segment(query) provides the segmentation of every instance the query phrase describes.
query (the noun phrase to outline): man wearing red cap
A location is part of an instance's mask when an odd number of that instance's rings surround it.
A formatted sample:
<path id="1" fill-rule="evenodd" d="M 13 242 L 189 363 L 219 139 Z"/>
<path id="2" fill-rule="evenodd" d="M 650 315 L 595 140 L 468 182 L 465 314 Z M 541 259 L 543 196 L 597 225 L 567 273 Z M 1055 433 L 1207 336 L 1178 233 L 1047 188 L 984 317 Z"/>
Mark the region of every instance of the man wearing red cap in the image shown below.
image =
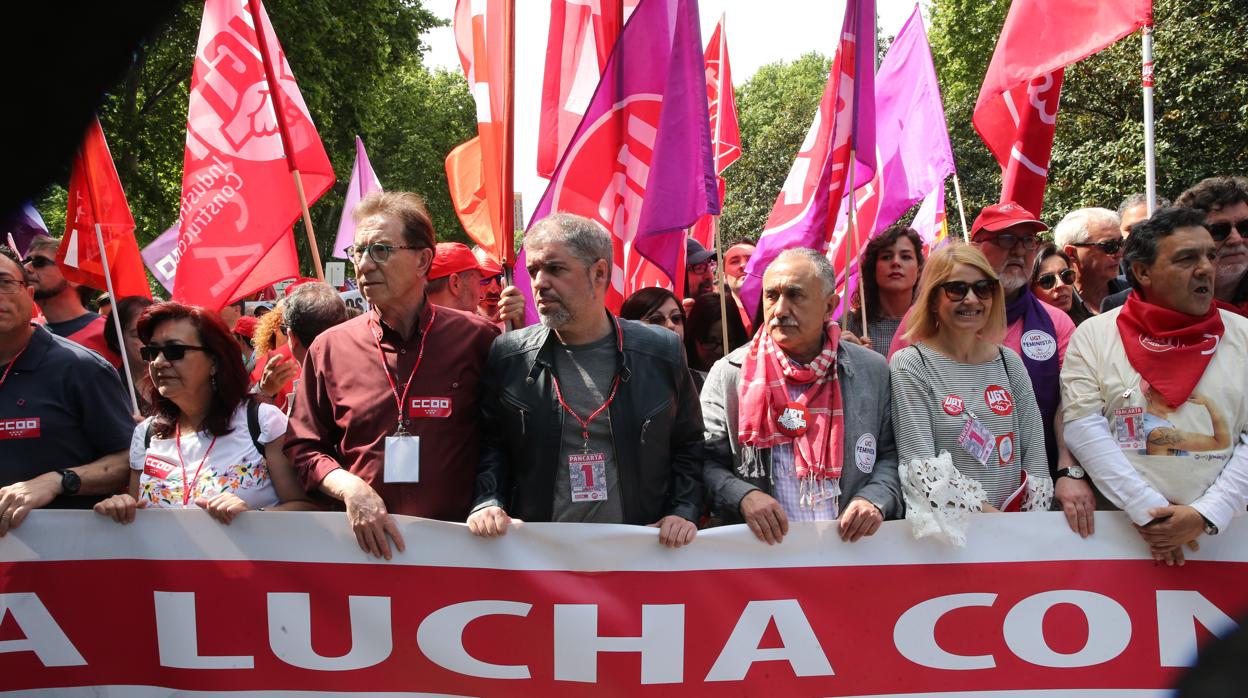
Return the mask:
<path id="1" fill-rule="evenodd" d="M 983 209 L 972 225 L 971 241 L 984 255 L 997 273 L 1005 293 L 1007 328 L 1002 344 L 1018 353 L 1027 369 L 1044 423 L 1046 453 L 1055 486 L 1055 498 L 1060 504 L 1072 529 L 1084 536 L 1092 534 L 1095 496 L 1083 470 L 1061 442 L 1060 371 L 1068 343 L 1075 330 L 1074 322 L 1061 310 L 1040 301 L 1030 290 L 1030 275 L 1040 243 L 1038 234 L 1049 228 L 1023 207 L 1013 202 L 1003 202 Z M 909 344 L 902 339 L 908 323 L 903 321 L 889 350 L 889 356 Z"/>
<path id="2" fill-rule="evenodd" d="M 499 305 L 503 288 L 504 278 L 504 271 L 502 265 L 490 257 L 489 253 L 479 246 L 475 246 L 471 249 L 479 264 L 483 278 L 478 281 L 481 290 L 480 298 L 477 308 L 478 314 L 493 323 L 499 324 L 501 330 L 501 321 Z"/>
<path id="3" fill-rule="evenodd" d="M 480 281 L 484 275 L 480 264 L 470 249 L 465 244 L 454 242 L 443 242 L 436 245 L 434 258 L 428 275 L 427 298 L 435 305 L 476 313 L 480 297 Z"/>

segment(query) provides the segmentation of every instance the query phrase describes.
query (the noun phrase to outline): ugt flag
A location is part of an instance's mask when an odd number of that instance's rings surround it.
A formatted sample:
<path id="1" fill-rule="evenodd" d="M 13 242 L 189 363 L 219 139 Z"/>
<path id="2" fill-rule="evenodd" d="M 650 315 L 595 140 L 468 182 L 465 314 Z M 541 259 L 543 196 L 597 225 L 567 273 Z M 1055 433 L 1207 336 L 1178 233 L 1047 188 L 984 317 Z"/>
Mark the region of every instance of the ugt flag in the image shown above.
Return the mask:
<path id="1" fill-rule="evenodd" d="M 1038 216 L 1041 212 L 1055 128 L 1064 67 L 1092 55 L 1151 22 L 1152 0 L 1013 0 L 979 94 L 972 119 L 975 128 L 1003 170 L 1002 201 L 1013 200 Z"/>
<path id="2" fill-rule="evenodd" d="M 206 0 L 191 83 L 180 215 L 179 260 L 173 295 L 176 300 L 217 309 L 234 299 L 283 279 L 299 276 L 291 229 L 301 212 L 292 170 L 299 170 L 309 204 L 319 198 L 335 182 L 332 168 L 284 54 L 259 0 Z"/>
<path id="3" fill-rule="evenodd" d="M 57 260 L 67 280 L 102 290 L 108 288 L 105 274 L 110 272 L 115 297 L 138 296 L 152 297 L 134 234 L 135 225 L 101 127 L 97 118 L 92 117 L 82 143 L 74 159 L 69 185 L 65 233 L 57 253 Z M 103 240 L 103 256 L 96 234 L 97 225 Z"/>
<path id="4" fill-rule="evenodd" d="M 708 118 L 702 50 L 696 0 L 642 0 L 623 30 L 589 107 L 533 216 L 534 222 L 553 212 L 570 212 L 596 220 L 610 231 L 614 242 L 614 267 L 607 295 L 607 306 L 615 311 L 626 297 L 643 286 L 639 283 L 647 259 L 673 280 L 684 271 L 680 263 L 686 229 L 702 215 L 719 211 Z"/>
<path id="5" fill-rule="evenodd" d="M 760 301 L 762 276 L 767 267 L 784 248 L 803 247 L 825 252 L 840 250 L 844 235 L 834 238 L 835 224 L 847 186 L 854 188 L 870 181 L 874 175 L 876 151 L 874 101 L 875 0 L 851 0 L 847 5 L 838 49 L 819 108 L 765 226 L 756 250 L 747 267 L 741 294 L 750 317 L 756 313 Z M 853 185 L 847 182 L 851 152 L 856 160 Z"/>

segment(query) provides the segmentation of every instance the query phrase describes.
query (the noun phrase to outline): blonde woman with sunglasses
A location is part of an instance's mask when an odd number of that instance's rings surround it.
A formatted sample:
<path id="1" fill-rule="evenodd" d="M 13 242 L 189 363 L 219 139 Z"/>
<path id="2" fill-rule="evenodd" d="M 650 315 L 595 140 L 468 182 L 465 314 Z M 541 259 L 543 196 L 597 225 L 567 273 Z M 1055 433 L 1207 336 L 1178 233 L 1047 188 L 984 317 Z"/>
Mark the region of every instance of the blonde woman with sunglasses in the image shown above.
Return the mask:
<path id="1" fill-rule="evenodd" d="M 1041 417 L 1026 367 L 1017 354 L 999 343 L 1005 331 L 1005 299 L 1000 280 L 982 253 L 974 247 L 955 243 L 936 252 L 925 266 L 905 339 L 912 345 L 895 353 L 891 361 L 893 421 L 907 511 L 917 537 L 934 536 L 956 545 L 963 545 L 970 512 L 1047 511 L 1054 487 L 1048 470 Z"/>

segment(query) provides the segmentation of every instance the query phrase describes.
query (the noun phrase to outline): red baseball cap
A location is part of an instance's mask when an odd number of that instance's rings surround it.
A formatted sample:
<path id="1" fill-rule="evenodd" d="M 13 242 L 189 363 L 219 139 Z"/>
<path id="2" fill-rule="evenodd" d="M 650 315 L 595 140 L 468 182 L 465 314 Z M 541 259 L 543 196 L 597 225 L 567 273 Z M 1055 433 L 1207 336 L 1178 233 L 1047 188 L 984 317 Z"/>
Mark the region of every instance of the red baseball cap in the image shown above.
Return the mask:
<path id="1" fill-rule="evenodd" d="M 255 329 L 258 323 L 257 317 L 249 316 L 242 316 L 237 320 L 233 329 L 233 333 L 249 338 L 253 338 Z"/>
<path id="2" fill-rule="evenodd" d="M 1006 201 L 983 208 L 972 225 L 971 235 L 973 239 L 979 231 L 997 232 L 1016 225 L 1026 225 L 1037 233 L 1048 230 L 1048 226 L 1038 219 L 1029 211 L 1020 205 L 1012 201 Z"/>
<path id="3" fill-rule="evenodd" d="M 445 242 L 436 244 L 434 258 L 428 276 L 431 280 L 474 269 L 478 270 L 485 274 L 489 274 L 479 262 L 469 247 L 461 243 L 453 242 Z"/>

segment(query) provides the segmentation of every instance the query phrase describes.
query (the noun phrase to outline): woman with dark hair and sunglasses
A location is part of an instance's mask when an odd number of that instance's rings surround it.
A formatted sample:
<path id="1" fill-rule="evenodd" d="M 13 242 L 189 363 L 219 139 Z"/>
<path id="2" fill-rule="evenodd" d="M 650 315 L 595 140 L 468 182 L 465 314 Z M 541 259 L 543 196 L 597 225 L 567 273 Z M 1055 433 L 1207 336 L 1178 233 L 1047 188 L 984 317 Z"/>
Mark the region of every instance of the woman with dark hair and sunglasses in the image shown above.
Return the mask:
<path id="1" fill-rule="evenodd" d="M 982 252 L 968 245 L 956 243 L 938 250 L 927 263 L 905 337 L 912 345 L 895 353 L 891 361 L 893 426 L 897 444 L 904 499 L 916 536 L 935 535 L 955 544 L 964 544 L 969 511 L 1046 511 L 1054 492 L 1046 457 L 1041 417 L 1026 367 L 1016 353 L 1000 344 L 1005 331 L 1005 300 L 1001 282 Z"/>
<path id="2" fill-rule="evenodd" d="M 124 351 L 131 375 L 141 415 L 151 416 L 155 390 L 148 371 L 147 363 L 140 354 L 142 343 L 138 337 L 137 322 L 142 311 L 153 304 L 152 299 L 142 296 L 128 296 L 120 299 L 113 305 L 113 312 L 117 313 L 121 325 L 124 342 L 119 342 L 115 324 L 110 321 L 103 330 L 104 341 L 108 348 L 119 356 Z M 124 365 L 118 369 L 119 375 L 124 369 Z M 121 375 L 123 384 L 126 376 Z"/>
<path id="3" fill-rule="evenodd" d="M 247 379 L 240 355 L 227 327 L 216 314 L 194 306 L 165 301 L 148 307 L 139 318 L 137 330 L 156 391 L 154 414 L 136 427 L 130 447 L 131 480 L 128 494 L 116 495 L 96 505 L 94 510 L 123 524 L 134 520 L 136 508 L 174 508 L 201 507 L 221 523 L 229 524 L 237 514 L 250 509 L 313 510 L 280 446 L 287 424 L 286 416 L 273 405 L 251 403 L 247 396 Z"/>
<path id="4" fill-rule="evenodd" d="M 619 318 L 640 321 L 653 325 L 664 327 L 674 332 L 684 341 L 686 317 L 681 304 L 672 292 L 659 287 L 650 287 L 639 290 L 626 299 L 620 308 Z"/>
<path id="5" fill-rule="evenodd" d="M 862 296 L 855 292 L 843 324 L 845 329 L 867 343 L 868 347 L 885 356 L 902 321 L 913 302 L 918 281 L 924 262 L 922 241 L 918 233 L 908 226 L 898 224 L 889 227 L 868 243 L 859 260 L 859 267 L 862 271 Z M 862 297 L 866 298 L 866 315 L 867 325 L 864 332 L 862 321 Z"/>
<path id="6" fill-rule="evenodd" d="M 1031 282 L 1032 291 L 1038 299 L 1067 313 L 1076 326 L 1092 316 L 1081 298 L 1074 290 L 1079 275 L 1072 265 L 1068 255 L 1050 243 L 1040 250 L 1035 260 Z"/>

